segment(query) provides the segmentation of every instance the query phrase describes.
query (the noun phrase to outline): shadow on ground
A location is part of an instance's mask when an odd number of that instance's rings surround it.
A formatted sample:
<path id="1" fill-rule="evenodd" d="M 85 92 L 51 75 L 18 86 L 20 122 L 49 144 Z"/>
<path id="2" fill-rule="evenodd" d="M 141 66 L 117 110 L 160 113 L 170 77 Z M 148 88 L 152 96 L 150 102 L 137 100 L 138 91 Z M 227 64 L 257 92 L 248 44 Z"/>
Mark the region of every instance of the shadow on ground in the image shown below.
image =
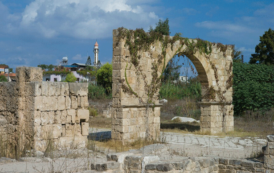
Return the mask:
<path id="1" fill-rule="evenodd" d="M 163 129 L 178 129 L 187 131 L 191 132 L 198 131 L 200 130 L 200 126 L 195 124 L 191 124 L 175 123 L 161 123 L 160 128 Z"/>

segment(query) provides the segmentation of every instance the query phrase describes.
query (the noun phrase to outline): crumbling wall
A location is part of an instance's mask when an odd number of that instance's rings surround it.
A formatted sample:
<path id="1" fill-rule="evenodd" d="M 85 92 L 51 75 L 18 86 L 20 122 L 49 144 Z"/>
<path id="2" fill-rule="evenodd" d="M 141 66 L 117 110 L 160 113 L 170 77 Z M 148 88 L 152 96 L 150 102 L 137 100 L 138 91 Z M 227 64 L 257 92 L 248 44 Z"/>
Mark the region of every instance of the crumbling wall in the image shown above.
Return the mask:
<path id="1" fill-rule="evenodd" d="M 233 53 L 233 46 L 207 42 L 200 39 L 193 39 L 183 38 L 176 36 L 173 37 L 160 35 L 156 35 L 160 33 L 145 33 L 142 29 L 130 30 L 123 28 L 119 28 L 113 31 L 113 70 L 112 77 L 113 81 L 112 90 L 113 103 L 112 120 L 112 138 L 115 140 L 121 140 L 124 142 L 130 142 L 138 137 L 147 137 L 153 139 L 157 139 L 157 134 L 160 130 L 158 112 L 150 113 L 155 107 L 160 107 L 159 100 L 159 89 L 161 85 L 162 74 L 168 63 L 174 56 L 187 56 L 192 62 L 196 68 L 200 82 L 202 86 L 201 113 L 201 131 L 215 134 L 234 130 L 234 124 L 232 98 L 232 83 L 233 63 L 232 59 Z M 131 120 L 144 116 L 145 123 Z M 136 117 L 134 117 L 134 112 L 138 112 Z M 144 108 L 148 113 L 143 113 Z M 147 134 L 144 136 L 143 131 Z"/>
<path id="2" fill-rule="evenodd" d="M 27 85 L 32 85 L 33 91 L 35 91 L 33 96 L 34 100 L 34 110 L 32 116 L 34 120 L 34 125 L 35 137 L 34 135 L 35 146 L 34 144 L 36 150 L 44 151 L 51 143 L 56 147 L 60 149 L 66 147 L 84 147 L 87 141 L 88 130 L 89 126 L 88 122 L 89 118 L 89 111 L 87 110 L 88 104 L 87 91 L 88 83 L 66 83 L 60 82 L 56 83 L 48 82 L 40 82 L 38 83 L 30 83 Z"/>
<path id="3" fill-rule="evenodd" d="M 42 75 L 43 73 L 41 68 L 36 68 L 20 67 L 16 69 L 17 77 L 17 82 L 7 83 L 0 83 L 0 138 L 0 149 L 1 147 L 1 139 L 5 140 L 5 147 L 8 142 L 10 149 L 5 148 L 4 150 L 9 150 L 8 153 L 19 154 L 24 150 L 29 149 L 33 149 L 41 151 L 45 151 L 49 145 L 56 147 L 55 149 L 59 149 L 69 147 L 83 147 L 86 145 L 89 126 L 88 119 L 89 121 L 88 100 L 87 93 L 88 87 L 88 83 L 64 83 L 60 82 L 56 83 L 50 82 L 42 82 Z"/>

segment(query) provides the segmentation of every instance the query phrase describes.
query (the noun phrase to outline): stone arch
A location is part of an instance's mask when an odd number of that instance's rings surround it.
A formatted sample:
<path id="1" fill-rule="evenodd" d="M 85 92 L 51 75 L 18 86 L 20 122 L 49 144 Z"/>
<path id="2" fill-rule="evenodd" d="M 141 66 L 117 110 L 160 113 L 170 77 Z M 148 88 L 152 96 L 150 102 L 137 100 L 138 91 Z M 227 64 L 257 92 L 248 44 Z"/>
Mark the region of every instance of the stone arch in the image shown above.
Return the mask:
<path id="1" fill-rule="evenodd" d="M 145 33 L 137 29 L 136 31 L 120 28 L 113 31 L 113 89 L 112 134 L 112 138 L 116 140 L 120 140 L 124 142 L 133 141 L 137 138 L 143 138 L 148 137 L 154 139 L 160 136 L 160 106 L 158 97 L 161 75 L 167 64 L 175 55 L 186 55 L 193 63 L 196 68 L 202 84 L 202 99 L 200 103 L 201 111 L 201 131 L 205 132 L 208 131 L 213 134 L 221 132 L 233 131 L 234 127 L 232 97 L 232 66 L 233 46 L 220 44 L 212 43 L 198 39 L 190 39 L 178 37 L 160 36 L 151 41 L 145 42 L 140 39 L 155 37 L 150 33 Z"/>

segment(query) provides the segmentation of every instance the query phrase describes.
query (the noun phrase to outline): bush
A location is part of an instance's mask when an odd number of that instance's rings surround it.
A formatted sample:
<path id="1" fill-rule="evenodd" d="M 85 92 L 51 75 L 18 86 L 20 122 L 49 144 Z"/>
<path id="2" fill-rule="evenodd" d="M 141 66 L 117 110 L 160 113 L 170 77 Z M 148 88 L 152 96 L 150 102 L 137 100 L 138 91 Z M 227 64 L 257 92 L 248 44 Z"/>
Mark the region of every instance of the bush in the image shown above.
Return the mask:
<path id="1" fill-rule="evenodd" d="M 67 75 L 65 79 L 66 82 L 75 82 L 77 79 L 72 72 L 68 74 Z"/>
<path id="2" fill-rule="evenodd" d="M 234 111 L 236 115 L 241 113 L 246 110 L 257 111 L 259 110 L 264 111 L 268 110 L 274 106 L 274 67 L 261 64 L 254 64 L 234 63 L 233 68 L 234 77 L 233 78 L 233 91 L 234 89 L 233 97 Z"/>
<path id="3" fill-rule="evenodd" d="M 112 90 L 112 65 L 108 63 L 104 64 L 97 72 L 97 84 L 103 86 L 106 90 L 107 94 L 110 94 Z"/>
<path id="4" fill-rule="evenodd" d="M 106 92 L 105 88 L 101 86 L 97 86 L 92 84 L 90 84 L 88 88 L 88 98 L 91 99 L 98 99 L 111 98 L 112 96 L 111 94 L 107 95 Z"/>
<path id="5" fill-rule="evenodd" d="M 88 110 L 89 108 L 89 116 L 93 116 L 94 117 L 98 115 L 98 113 L 96 109 L 94 108 L 89 107 Z"/>
<path id="6" fill-rule="evenodd" d="M 159 93 L 161 99 L 165 98 L 166 99 L 182 99 L 186 97 L 195 98 L 200 98 L 201 94 L 201 85 L 199 82 L 195 81 L 191 81 L 188 83 L 182 83 L 178 84 L 168 83 L 162 83 Z"/>
<path id="7" fill-rule="evenodd" d="M 3 75 L 0 75 L 0 82 L 8 82 L 7 78 Z"/>

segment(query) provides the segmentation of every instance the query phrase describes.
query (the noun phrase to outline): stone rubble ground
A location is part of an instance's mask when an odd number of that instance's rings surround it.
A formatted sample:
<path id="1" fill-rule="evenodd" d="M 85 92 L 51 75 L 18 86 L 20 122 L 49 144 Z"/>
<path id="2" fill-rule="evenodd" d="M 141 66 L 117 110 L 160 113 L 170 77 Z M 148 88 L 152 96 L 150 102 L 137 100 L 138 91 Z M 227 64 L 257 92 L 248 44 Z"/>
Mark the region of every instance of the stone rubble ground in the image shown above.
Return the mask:
<path id="1" fill-rule="evenodd" d="M 159 158 L 159 162 L 168 161 L 176 161 L 196 157 L 210 156 L 213 157 L 222 157 L 238 159 L 251 157 L 262 151 L 262 147 L 266 145 L 267 141 L 266 139 L 252 138 L 228 137 L 221 137 L 202 135 L 184 134 L 168 132 L 164 132 L 161 137 L 165 143 L 163 144 L 155 144 L 144 147 L 140 149 L 131 150 L 127 152 L 120 153 L 119 158 L 117 158 L 118 163 L 122 163 L 126 156 L 130 155 L 149 156 L 156 156 Z M 90 163 L 107 163 L 107 155 L 116 152 L 105 148 L 96 148 L 101 152 L 94 152 L 89 150 L 90 154 L 87 158 L 87 150 L 56 151 L 53 155 L 53 159 L 46 157 L 25 157 L 17 161 L 13 159 L 3 158 L 0 159 L 0 172 L 38 172 L 37 170 L 44 172 L 48 172 L 53 168 L 56 170 L 65 169 L 65 168 L 74 172 L 84 172 L 89 173 L 97 171 L 85 169 L 90 169 Z M 110 129 L 90 129 L 90 133 L 99 132 L 108 132 Z M 115 166 L 116 163 L 108 162 L 108 167 Z M 43 154 L 39 153 L 37 154 L 41 156 Z"/>

